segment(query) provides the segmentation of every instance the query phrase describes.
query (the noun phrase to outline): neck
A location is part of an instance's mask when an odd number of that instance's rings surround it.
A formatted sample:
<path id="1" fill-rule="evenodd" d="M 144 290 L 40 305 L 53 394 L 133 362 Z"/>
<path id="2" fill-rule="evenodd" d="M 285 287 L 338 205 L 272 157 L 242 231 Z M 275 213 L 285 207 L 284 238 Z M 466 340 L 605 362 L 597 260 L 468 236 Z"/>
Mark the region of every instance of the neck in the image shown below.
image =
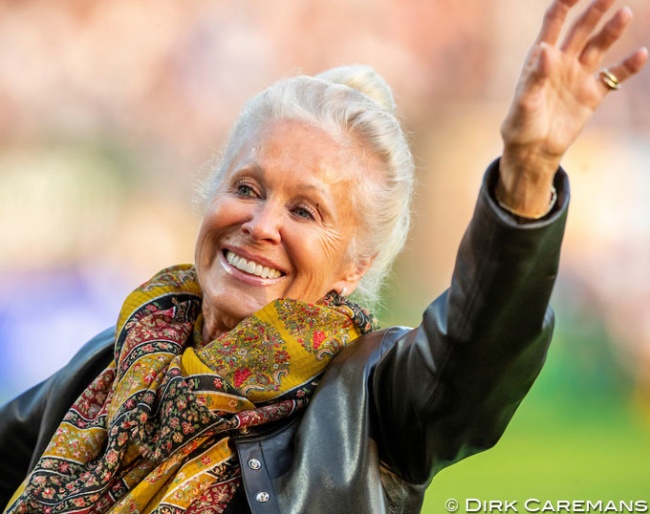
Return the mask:
<path id="1" fill-rule="evenodd" d="M 202 339 L 206 343 L 213 341 L 225 333 L 229 332 L 231 330 L 238 324 L 240 320 L 233 319 L 215 314 L 213 310 L 209 309 L 204 305 L 202 311 L 204 320 L 201 332 Z"/>

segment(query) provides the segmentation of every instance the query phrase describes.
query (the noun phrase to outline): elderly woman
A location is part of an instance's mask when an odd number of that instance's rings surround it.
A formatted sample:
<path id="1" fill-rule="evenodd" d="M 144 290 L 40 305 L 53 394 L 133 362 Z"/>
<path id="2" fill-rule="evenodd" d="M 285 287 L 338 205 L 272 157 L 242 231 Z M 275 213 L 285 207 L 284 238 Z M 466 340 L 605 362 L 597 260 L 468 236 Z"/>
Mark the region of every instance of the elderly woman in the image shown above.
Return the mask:
<path id="1" fill-rule="evenodd" d="M 526 62 L 511 109 L 502 126 L 504 153 L 487 171 L 472 221 L 461 244 L 450 289 L 429 306 L 419 327 L 374 330 L 372 317 L 348 296 L 363 304 L 373 300 L 407 233 L 413 169 L 411 153 L 395 116 L 392 97 L 385 83 L 368 67 L 337 68 L 314 78 L 298 77 L 281 81 L 252 99 L 235 125 L 221 162 L 206 184 L 204 214 L 196 246 L 195 264 L 166 268 L 127 297 L 115 327 L 93 338 L 61 371 L 4 407 L 0 414 L 2 498 L 7 512 L 304 513 L 419 512 L 426 487 L 440 469 L 495 444 L 540 370 L 551 336 L 553 317 L 547 305 L 556 274 L 568 200 L 567 179 L 558 162 L 604 96 L 642 68 L 648 53 L 642 48 L 609 70 L 598 73 L 608 47 L 621 36 L 632 15 L 626 8 L 617 12 L 599 29 L 595 28 L 612 1 L 596 0 L 576 19 L 559 45 L 559 35 L 573 0 L 556 0 L 548 9 L 540 34 Z"/>

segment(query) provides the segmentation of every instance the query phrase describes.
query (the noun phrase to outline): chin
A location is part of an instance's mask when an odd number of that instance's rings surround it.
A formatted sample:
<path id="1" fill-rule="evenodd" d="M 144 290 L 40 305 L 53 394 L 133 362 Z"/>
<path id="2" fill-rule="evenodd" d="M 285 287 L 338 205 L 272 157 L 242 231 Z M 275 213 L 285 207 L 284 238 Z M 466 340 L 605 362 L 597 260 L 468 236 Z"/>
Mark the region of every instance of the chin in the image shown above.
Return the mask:
<path id="1" fill-rule="evenodd" d="M 221 296 L 219 300 L 214 305 L 215 309 L 227 317 L 234 320 L 238 323 L 245 318 L 253 314 L 264 307 L 272 301 L 280 297 L 279 295 L 270 295 L 267 297 L 259 297 L 240 290 L 229 291 L 227 294 Z"/>

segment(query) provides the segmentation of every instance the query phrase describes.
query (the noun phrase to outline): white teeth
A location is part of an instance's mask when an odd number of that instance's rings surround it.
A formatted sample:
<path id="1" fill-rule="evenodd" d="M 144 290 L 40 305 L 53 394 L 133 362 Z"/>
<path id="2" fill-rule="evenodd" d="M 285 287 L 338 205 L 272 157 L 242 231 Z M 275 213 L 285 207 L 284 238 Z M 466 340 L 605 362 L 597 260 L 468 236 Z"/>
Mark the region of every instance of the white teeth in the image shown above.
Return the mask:
<path id="1" fill-rule="evenodd" d="M 281 276 L 281 272 L 277 270 L 249 261 L 241 257 L 230 251 L 226 251 L 226 259 L 229 264 L 238 269 L 247 273 L 262 277 L 263 278 L 277 278 Z"/>

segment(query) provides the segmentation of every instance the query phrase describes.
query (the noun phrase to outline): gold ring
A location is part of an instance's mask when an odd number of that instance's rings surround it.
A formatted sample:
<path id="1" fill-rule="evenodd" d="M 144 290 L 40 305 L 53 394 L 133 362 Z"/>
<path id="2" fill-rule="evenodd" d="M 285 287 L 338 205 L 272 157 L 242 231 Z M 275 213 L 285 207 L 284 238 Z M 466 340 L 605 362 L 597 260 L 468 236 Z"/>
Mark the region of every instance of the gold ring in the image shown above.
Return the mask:
<path id="1" fill-rule="evenodd" d="M 607 69 L 601 70 L 599 75 L 602 81 L 609 90 L 618 90 L 620 87 L 620 83 L 617 77 Z"/>

